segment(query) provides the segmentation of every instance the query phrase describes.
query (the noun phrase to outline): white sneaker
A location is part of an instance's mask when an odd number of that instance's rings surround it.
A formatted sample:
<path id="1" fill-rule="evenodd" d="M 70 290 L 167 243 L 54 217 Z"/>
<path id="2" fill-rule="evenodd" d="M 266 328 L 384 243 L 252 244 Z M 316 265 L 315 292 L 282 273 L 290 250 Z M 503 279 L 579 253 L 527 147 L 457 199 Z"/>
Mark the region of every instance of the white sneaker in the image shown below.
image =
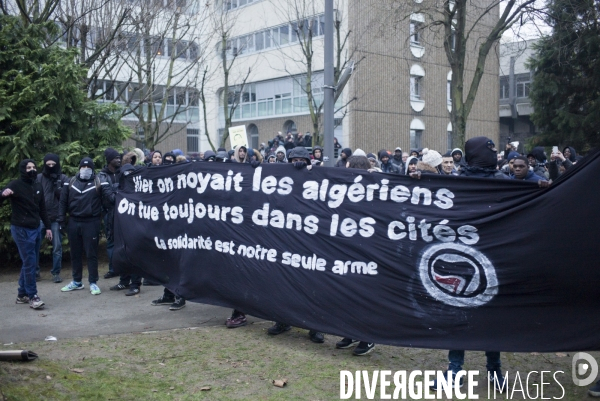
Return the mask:
<path id="1" fill-rule="evenodd" d="M 42 301 L 41 300 L 37 294 L 36 295 L 30 298 L 29 301 L 30 308 L 35 309 L 40 309 L 44 307 L 45 303 Z"/>
<path id="2" fill-rule="evenodd" d="M 101 290 L 100 289 L 95 283 L 91 283 L 90 286 L 90 291 L 92 295 L 97 295 L 101 294 Z"/>

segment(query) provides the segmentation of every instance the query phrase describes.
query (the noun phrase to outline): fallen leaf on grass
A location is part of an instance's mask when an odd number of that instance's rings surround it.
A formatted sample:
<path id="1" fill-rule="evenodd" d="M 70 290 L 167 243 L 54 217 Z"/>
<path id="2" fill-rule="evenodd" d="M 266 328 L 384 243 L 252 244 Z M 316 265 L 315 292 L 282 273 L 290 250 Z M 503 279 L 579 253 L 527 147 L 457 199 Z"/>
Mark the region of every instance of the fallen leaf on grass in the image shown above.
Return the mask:
<path id="1" fill-rule="evenodd" d="M 534 355 L 535 356 L 540 355 L 540 353 L 536 352 L 531 352 L 530 355 Z"/>
<path id="2" fill-rule="evenodd" d="M 558 357 L 567 357 L 568 355 L 569 354 L 561 353 L 556 353 L 555 355 Z"/>
<path id="3" fill-rule="evenodd" d="M 164 366 L 165 366 L 165 364 L 161 362 L 160 361 L 159 365 Z"/>
<path id="4" fill-rule="evenodd" d="M 172 386 L 168 389 L 173 390 L 176 388 Z"/>
<path id="5" fill-rule="evenodd" d="M 84 373 L 84 369 L 76 368 L 71 369 L 69 370 L 75 373 L 80 373 L 78 374 Z"/>
<path id="6" fill-rule="evenodd" d="M 52 379 L 50 375 L 49 377 L 47 374 L 46 378 L 47 380 L 51 380 Z"/>
<path id="7" fill-rule="evenodd" d="M 283 378 L 285 379 L 273 380 L 272 381 L 273 385 L 278 387 L 282 388 L 287 384 L 288 380 L 287 378 Z"/>
<path id="8" fill-rule="evenodd" d="M 201 391 L 210 391 L 211 389 L 211 387 L 209 386 L 203 386 L 205 387 L 201 387 L 200 390 Z"/>
<path id="9" fill-rule="evenodd" d="M 153 392 L 158 392 L 158 390 L 154 389 L 150 390 Z"/>

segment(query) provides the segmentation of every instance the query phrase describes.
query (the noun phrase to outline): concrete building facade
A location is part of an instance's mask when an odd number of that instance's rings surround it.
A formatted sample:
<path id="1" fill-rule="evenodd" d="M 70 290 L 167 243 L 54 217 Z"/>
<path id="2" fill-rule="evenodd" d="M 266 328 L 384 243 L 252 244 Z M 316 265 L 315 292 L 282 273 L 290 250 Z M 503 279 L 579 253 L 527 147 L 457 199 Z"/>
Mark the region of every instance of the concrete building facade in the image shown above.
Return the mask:
<path id="1" fill-rule="evenodd" d="M 519 141 L 522 148 L 526 141 L 537 133 L 537 129 L 530 119 L 533 109 L 528 96 L 532 79 L 532 74 L 526 63 L 532 55 L 534 40 L 505 43 L 500 46 L 499 93 L 499 101 L 500 139 L 504 144 L 510 137 L 510 141 Z"/>

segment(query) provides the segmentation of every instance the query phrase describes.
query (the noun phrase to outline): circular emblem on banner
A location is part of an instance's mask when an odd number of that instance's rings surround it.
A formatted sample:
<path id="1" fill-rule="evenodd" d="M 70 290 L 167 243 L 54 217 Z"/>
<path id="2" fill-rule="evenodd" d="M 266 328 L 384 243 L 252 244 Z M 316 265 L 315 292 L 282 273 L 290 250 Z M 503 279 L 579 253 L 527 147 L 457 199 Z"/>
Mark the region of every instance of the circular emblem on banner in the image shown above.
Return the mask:
<path id="1" fill-rule="evenodd" d="M 498 293 L 498 283 L 494 267 L 487 257 L 477 250 L 468 246 L 452 243 L 445 243 L 431 246 L 425 250 L 421 258 L 419 267 L 421 281 L 428 293 L 436 299 L 446 304 L 459 307 L 477 307 L 490 301 Z"/>

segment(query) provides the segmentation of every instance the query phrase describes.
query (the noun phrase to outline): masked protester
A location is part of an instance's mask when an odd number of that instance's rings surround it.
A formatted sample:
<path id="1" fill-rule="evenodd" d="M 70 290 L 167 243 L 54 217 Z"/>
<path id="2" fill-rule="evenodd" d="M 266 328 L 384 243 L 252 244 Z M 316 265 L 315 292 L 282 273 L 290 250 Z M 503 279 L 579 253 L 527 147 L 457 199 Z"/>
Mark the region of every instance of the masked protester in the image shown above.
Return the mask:
<path id="1" fill-rule="evenodd" d="M 176 157 L 172 152 L 169 152 L 165 153 L 162 160 L 163 160 L 163 165 L 168 165 L 175 164 L 176 158 Z"/>
<path id="2" fill-rule="evenodd" d="M 103 206 L 107 208 L 114 203 L 115 197 L 113 187 L 109 182 L 101 180 L 94 172 L 94 164 L 91 158 L 85 157 L 79 162 L 79 173 L 68 182 L 63 185 L 59 207 L 59 215 L 58 220 L 62 225 L 68 213 L 70 219 L 67 232 L 71 249 L 72 269 L 73 281 L 60 290 L 65 292 L 83 289 L 82 276 L 83 266 L 82 262 L 83 252 L 86 252 L 88 267 L 88 278 L 91 295 L 98 295 L 102 292 L 97 285 L 98 275 L 98 261 L 97 254 L 101 223 L 101 218 Z"/>
<path id="3" fill-rule="evenodd" d="M 64 183 L 68 181 L 68 177 L 62 173 L 61 169 L 59 156 L 55 154 L 47 154 L 44 158 L 44 162 L 41 173 L 37 175 L 37 181 L 43 188 L 46 210 L 51 223 L 52 237 L 52 248 L 53 266 L 51 272 L 54 284 L 62 282 L 60 275 L 62 267 L 62 237 L 60 229 L 60 225 L 57 221 L 61 190 Z M 37 260 L 39 261 L 40 248 L 37 249 Z"/>
<path id="4" fill-rule="evenodd" d="M 460 172 L 462 176 L 504 179 L 508 179 L 506 175 L 496 169 L 497 157 L 497 150 L 493 141 L 486 137 L 475 137 L 468 140 L 465 144 L 465 159 L 468 166 L 461 168 Z M 485 351 L 487 362 L 486 367 L 490 378 L 494 380 L 493 385 L 498 389 L 502 389 L 505 385 L 505 379 L 502 372 L 500 352 L 496 351 Z M 456 387 L 460 387 L 464 384 L 462 376 L 457 383 L 455 381 L 458 373 L 462 370 L 464 364 L 465 350 L 450 350 L 448 353 L 449 364 L 447 373 L 452 381 L 450 385 Z M 432 388 L 437 391 L 439 383 L 435 379 Z"/>
<path id="5" fill-rule="evenodd" d="M 120 173 L 121 161 L 121 156 L 114 148 L 107 148 L 105 151 L 106 165 L 98 175 L 101 180 L 110 184 L 115 190 L 118 185 Z M 105 280 L 119 275 L 114 270 L 112 260 L 114 245 L 114 235 L 113 231 L 114 223 L 114 209 L 113 205 L 109 205 L 108 207 L 103 209 L 104 219 L 104 227 L 107 240 L 107 244 L 106 246 L 109 265 L 109 271 L 104 276 Z"/>
<path id="6" fill-rule="evenodd" d="M 19 279 L 18 293 L 16 303 L 21 304 L 29 303 L 30 307 L 34 309 L 40 309 L 45 305 L 38 296 L 35 275 L 37 264 L 37 252 L 41 239 L 39 233 L 40 220 L 44 223 L 47 239 L 52 240 L 51 224 L 47 214 L 43 189 L 40 183 L 36 181 L 37 173 L 35 162 L 30 159 L 24 159 L 19 165 L 21 178 L 10 182 L 1 194 L 0 204 L 9 198 L 12 207 L 11 222 L 11 234 L 17 246 L 23 263 Z"/>

